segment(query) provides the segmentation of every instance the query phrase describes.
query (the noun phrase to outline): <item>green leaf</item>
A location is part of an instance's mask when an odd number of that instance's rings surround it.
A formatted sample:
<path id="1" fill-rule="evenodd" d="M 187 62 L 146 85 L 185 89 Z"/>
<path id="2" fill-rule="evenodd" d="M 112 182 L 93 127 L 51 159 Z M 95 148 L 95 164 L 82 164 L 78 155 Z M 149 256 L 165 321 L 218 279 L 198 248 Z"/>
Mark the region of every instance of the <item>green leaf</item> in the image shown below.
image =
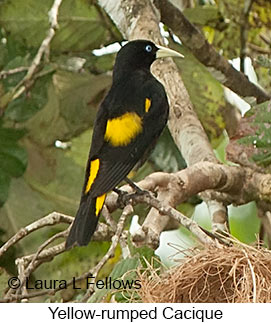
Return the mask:
<path id="1" fill-rule="evenodd" d="M 112 279 L 116 279 L 120 278 L 125 274 L 130 271 L 137 268 L 140 264 L 140 261 L 138 257 L 135 257 L 131 258 L 127 258 L 122 260 L 118 263 L 116 265 L 110 275 L 110 276 Z"/>
<path id="2" fill-rule="evenodd" d="M 3 67 L 3 70 L 7 70 L 14 69 L 18 67 L 27 66 L 29 65 L 29 56 L 28 53 L 25 57 L 17 56 L 9 61 L 8 64 Z M 15 86 L 23 78 L 26 73 L 26 71 L 22 71 L 24 72 L 21 72 L 10 75 L 3 80 L 3 83 L 6 90 L 8 90 Z"/>
<path id="3" fill-rule="evenodd" d="M 10 185 L 11 178 L 0 168 L 0 207 L 2 206 L 7 199 L 8 198 L 8 194 Z"/>
<path id="4" fill-rule="evenodd" d="M 241 206 L 236 207 L 230 206 L 229 209 L 229 218 L 230 230 L 231 234 L 241 241 L 245 243 L 250 244 L 257 242 L 257 234 L 259 233 L 260 221 L 257 215 L 257 207 L 254 201 L 249 203 Z"/>
<path id="5" fill-rule="evenodd" d="M 37 112 L 43 108 L 47 101 L 48 95 L 47 96 L 48 87 L 52 81 L 51 73 L 48 75 L 43 77 L 36 80 L 33 87 L 25 93 L 20 96 L 20 97 L 16 99 L 11 101 L 7 107 L 5 113 L 5 118 L 14 121 L 19 122 L 23 122 L 29 119 L 34 116 Z"/>
<path id="6" fill-rule="evenodd" d="M 109 277 L 113 280 L 121 279 L 124 275 L 125 275 L 125 279 L 126 280 L 131 279 L 135 279 L 135 274 L 136 273 L 132 272 L 128 275 L 126 275 L 125 274 L 135 269 L 140 265 L 140 261 L 138 257 L 134 257 L 130 258 L 127 258 L 122 260 L 118 263 L 116 265 L 111 273 Z M 96 289 L 95 293 L 92 296 L 89 301 L 91 303 L 96 302 L 100 302 L 108 293 L 112 292 L 112 290 L 103 288 L 105 289 Z"/>
<path id="7" fill-rule="evenodd" d="M 166 127 L 158 141 L 149 159 L 152 163 L 155 171 L 175 172 L 182 169 L 186 167 L 186 164 L 172 137 L 167 127 Z"/>
<path id="8" fill-rule="evenodd" d="M 175 60 L 176 65 L 180 69 L 183 81 L 200 120 L 209 138 L 215 147 L 220 141 L 222 133 L 226 126 L 226 116 L 227 106 L 224 95 L 224 90 L 222 86 L 210 73 L 205 66 L 198 61 L 189 50 L 182 46 L 175 44 L 170 44 L 171 47 L 184 54 L 185 58 L 184 60 Z"/>
<path id="9" fill-rule="evenodd" d="M 42 146 L 54 145 L 56 140 L 67 141 L 87 129 L 93 124 L 96 114 L 96 112 L 101 100 L 111 83 L 111 77 L 105 74 L 97 75 L 93 75 L 87 72 L 79 73 L 75 73 L 64 71 L 57 71 L 53 76 L 52 83 L 49 84 L 48 91 L 48 100 L 44 107 L 24 124 L 29 131 L 29 137 Z"/>
<path id="10" fill-rule="evenodd" d="M 116 40 L 105 26 L 104 18 L 90 1 L 82 0 L 66 0 L 62 2 L 59 10 L 58 19 L 59 26 L 51 45 L 51 50 L 59 52 L 89 50 L 100 47 L 100 45 L 109 43 Z M 17 41 L 21 43 L 26 43 L 28 47 L 39 47 L 49 28 L 49 20 L 48 13 L 54 1 L 48 1 L 26 0 L 22 2 L 21 0 L 13 0 L 4 2 L 0 9 L 0 18 L 1 24 L 8 32 L 17 37 Z M 115 32 L 118 38 L 120 34 Z"/>
<path id="11" fill-rule="evenodd" d="M 18 131 L 14 129 L 4 128 L 0 127 L 0 206 L 2 206 L 6 200 L 8 196 L 8 192 L 10 183 L 12 177 L 17 177 L 21 176 L 24 172 L 26 168 L 27 164 L 27 156 L 26 152 L 22 147 L 18 146 L 17 141 L 22 135 L 24 131 Z"/>
<path id="12" fill-rule="evenodd" d="M 11 146 L 4 146 L 2 145 L 0 149 L 0 167 L 8 176 L 13 177 L 18 177 L 22 175 L 26 169 L 27 157 L 26 153 L 24 149 L 20 147 L 15 145 Z"/>
<path id="13" fill-rule="evenodd" d="M 197 6 L 193 8 L 188 8 L 184 9 L 183 13 L 188 20 L 192 23 L 195 24 L 204 25 L 208 25 L 213 24 L 213 23 L 218 21 L 221 17 L 217 7 L 215 6 L 210 6 L 206 5 L 208 6 Z"/>

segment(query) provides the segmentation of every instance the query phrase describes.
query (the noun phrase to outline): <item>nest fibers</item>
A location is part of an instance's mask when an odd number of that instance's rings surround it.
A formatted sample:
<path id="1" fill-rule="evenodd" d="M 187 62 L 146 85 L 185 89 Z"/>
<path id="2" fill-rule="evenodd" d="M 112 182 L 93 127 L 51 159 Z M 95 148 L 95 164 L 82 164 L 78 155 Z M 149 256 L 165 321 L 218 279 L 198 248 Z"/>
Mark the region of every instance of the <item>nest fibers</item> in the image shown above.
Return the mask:
<path id="1" fill-rule="evenodd" d="M 213 247 L 195 252 L 191 255 L 186 257 L 182 260 L 181 264 L 159 275 L 157 271 L 152 266 L 143 272 L 139 273 L 142 287 L 139 291 L 140 297 L 143 302 L 152 302 L 156 303 L 165 302 L 185 302 L 183 303 L 196 302 L 226 302 L 230 303 L 271 302 L 271 252 L 264 249 L 258 249 L 240 244 L 230 247 Z"/>

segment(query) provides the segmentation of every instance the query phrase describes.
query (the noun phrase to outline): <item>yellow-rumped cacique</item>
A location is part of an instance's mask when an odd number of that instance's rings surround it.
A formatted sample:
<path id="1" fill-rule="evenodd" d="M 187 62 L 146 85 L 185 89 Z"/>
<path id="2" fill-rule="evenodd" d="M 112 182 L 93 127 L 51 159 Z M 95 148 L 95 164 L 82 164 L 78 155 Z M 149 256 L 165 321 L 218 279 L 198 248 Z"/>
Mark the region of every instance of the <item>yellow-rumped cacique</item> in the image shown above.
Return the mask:
<path id="1" fill-rule="evenodd" d="M 94 126 L 91 146 L 86 169 L 84 184 L 79 207 L 66 242 L 66 248 L 76 245 L 87 245 L 96 229 L 98 221 L 107 193 L 116 187 L 138 163 L 144 162 L 148 154 L 154 146 L 168 120 L 169 106 L 165 90 L 162 84 L 154 77 L 150 71 L 151 64 L 158 58 L 171 57 L 183 57 L 180 53 L 146 40 L 136 40 L 129 42 L 121 48 L 117 55 L 113 71 L 113 80 L 111 88 L 101 104 L 97 114 Z"/>

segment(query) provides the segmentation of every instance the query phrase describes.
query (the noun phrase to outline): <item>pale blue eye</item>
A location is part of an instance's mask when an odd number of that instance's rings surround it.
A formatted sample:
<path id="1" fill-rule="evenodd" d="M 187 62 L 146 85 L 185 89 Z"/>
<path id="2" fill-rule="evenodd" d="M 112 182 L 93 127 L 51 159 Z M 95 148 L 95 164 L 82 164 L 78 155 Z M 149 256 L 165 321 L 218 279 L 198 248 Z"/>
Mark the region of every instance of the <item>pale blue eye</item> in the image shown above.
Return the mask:
<path id="1" fill-rule="evenodd" d="M 152 50 L 152 46 L 150 45 L 146 45 L 145 49 L 147 52 L 151 52 Z"/>

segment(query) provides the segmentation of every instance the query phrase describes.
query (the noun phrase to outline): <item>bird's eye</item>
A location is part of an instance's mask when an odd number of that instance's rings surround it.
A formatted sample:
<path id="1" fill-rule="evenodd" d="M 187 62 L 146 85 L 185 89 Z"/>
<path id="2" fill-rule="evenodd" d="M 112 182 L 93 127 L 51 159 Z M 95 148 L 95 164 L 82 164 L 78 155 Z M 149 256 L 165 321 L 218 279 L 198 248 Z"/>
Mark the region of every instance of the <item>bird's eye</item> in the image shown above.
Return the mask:
<path id="1" fill-rule="evenodd" d="M 151 52 L 152 50 L 152 46 L 150 45 L 146 45 L 145 49 L 147 52 Z"/>

